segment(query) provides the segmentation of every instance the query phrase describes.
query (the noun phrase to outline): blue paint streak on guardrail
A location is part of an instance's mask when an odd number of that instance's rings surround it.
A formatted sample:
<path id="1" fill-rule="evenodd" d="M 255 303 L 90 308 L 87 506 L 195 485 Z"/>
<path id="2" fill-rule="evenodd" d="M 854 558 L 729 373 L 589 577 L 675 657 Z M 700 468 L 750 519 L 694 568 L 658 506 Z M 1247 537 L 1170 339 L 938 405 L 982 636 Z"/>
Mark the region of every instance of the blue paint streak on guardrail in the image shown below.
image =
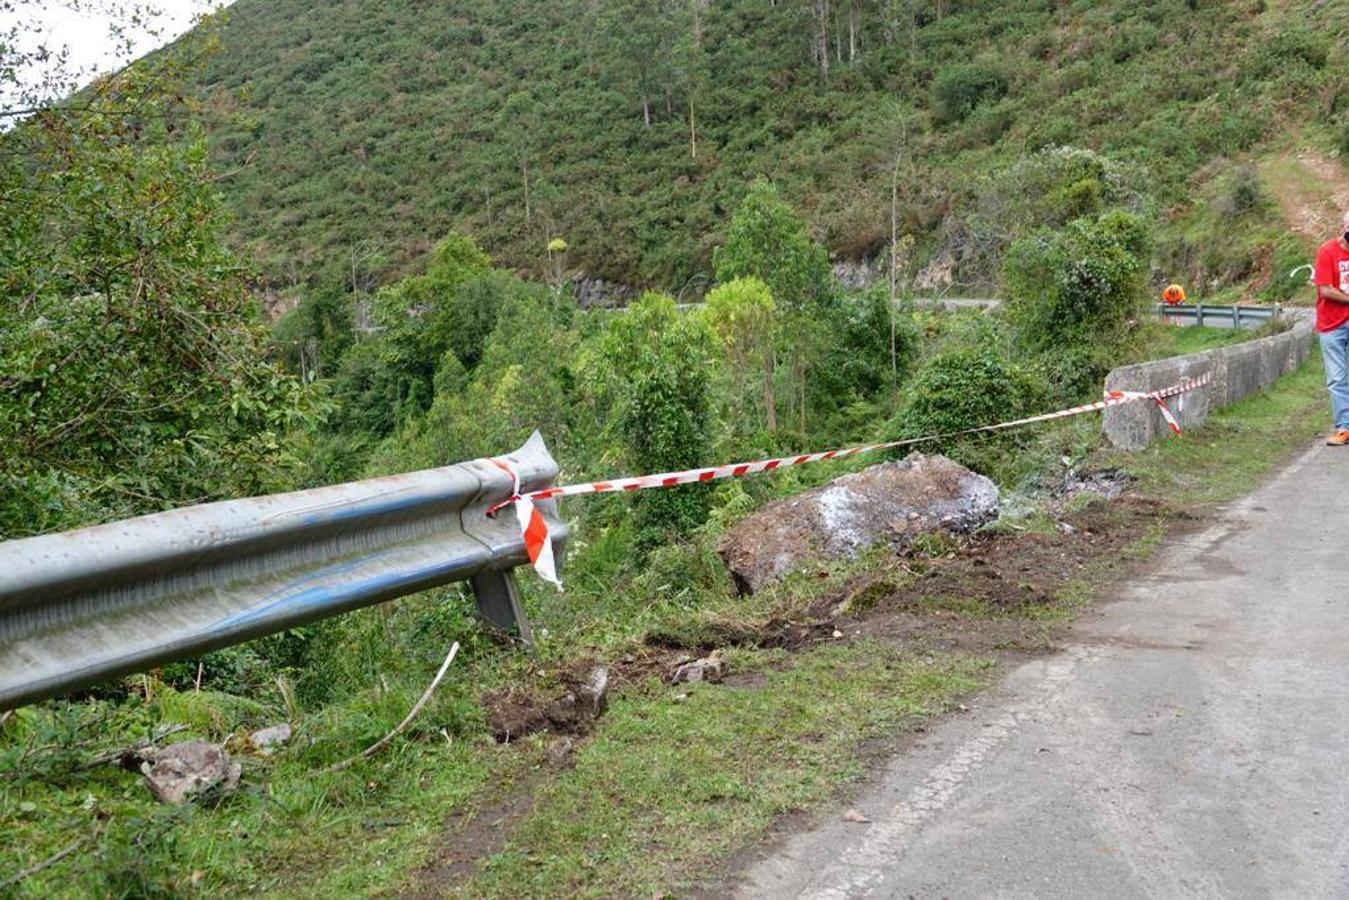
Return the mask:
<path id="1" fill-rule="evenodd" d="M 341 507 L 333 511 L 308 513 L 299 519 L 305 525 L 319 525 L 370 516 L 377 516 L 400 512 L 431 504 L 454 502 L 451 495 L 423 495 L 408 498 L 379 502 L 366 501 L 357 506 Z"/>
<path id="2" fill-rule="evenodd" d="M 236 614 L 221 621 L 213 629 L 217 631 L 229 631 L 257 623 L 278 612 L 309 615 L 330 607 L 339 606 L 372 594 L 401 588 L 447 572 L 453 572 L 461 564 L 462 560 L 452 560 L 411 570 L 405 570 L 329 587 L 312 587 L 292 596 L 282 597 L 245 612 Z"/>

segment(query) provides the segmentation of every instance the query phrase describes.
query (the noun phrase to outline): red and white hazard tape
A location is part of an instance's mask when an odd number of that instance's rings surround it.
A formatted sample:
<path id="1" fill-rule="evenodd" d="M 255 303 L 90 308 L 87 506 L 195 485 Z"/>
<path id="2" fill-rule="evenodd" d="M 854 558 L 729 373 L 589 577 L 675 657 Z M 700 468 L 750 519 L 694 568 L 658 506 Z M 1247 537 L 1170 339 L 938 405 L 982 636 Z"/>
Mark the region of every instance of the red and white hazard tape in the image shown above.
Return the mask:
<path id="1" fill-rule="evenodd" d="M 1134 402 L 1149 401 L 1154 403 L 1173 432 L 1181 435 L 1179 424 L 1165 402 L 1167 398 L 1178 396 L 1207 384 L 1212 376 L 1208 374 L 1153 392 L 1109 390 L 1101 401 L 1029 417 L 951 432 L 781 458 L 610 480 L 549 487 L 520 494 L 518 477 L 508 465 L 497 459 L 490 460 L 514 479 L 514 495 L 488 508 L 489 515 L 508 505 L 514 505 L 530 561 L 540 576 L 561 588 L 546 522 L 534 505 L 536 501 L 576 495 L 661 488 L 741 476 L 820 461 L 843 458 L 859 454 L 1004 429 L 1078 415 Z"/>

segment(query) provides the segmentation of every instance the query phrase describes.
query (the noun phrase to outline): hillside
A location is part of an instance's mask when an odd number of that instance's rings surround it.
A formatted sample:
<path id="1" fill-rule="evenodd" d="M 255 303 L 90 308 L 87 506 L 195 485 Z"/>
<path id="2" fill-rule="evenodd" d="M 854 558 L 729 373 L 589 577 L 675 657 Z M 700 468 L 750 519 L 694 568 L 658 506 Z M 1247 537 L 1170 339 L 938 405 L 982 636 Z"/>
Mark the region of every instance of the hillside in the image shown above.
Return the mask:
<path id="1" fill-rule="evenodd" d="M 404 0 L 240 0 L 228 10 L 220 51 L 202 77 L 220 169 L 234 172 L 224 185 L 236 242 L 254 248 L 272 286 L 341 279 L 366 284 L 406 271 L 451 228 L 471 235 L 503 266 L 543 272 L 549 238 L 565 237 L 568 269 L 626 283 L 678 286 L 709 268 L 727 216 L 754 175 L 770 175 L 836 259 L 866 258 L 889 241 L 891 174 L 896 171 L 900 231 L 918 238 L 918 257 L 963 285 L 996 282 L 996 249 L 1031 186 L 996 182 L 1009 167 L 1042 148 L 1066 145 L 1097 150 L 1119 167 L 1121 182 L 1152 217 L 1184 210 L 1198 183 L 1223 174 L 1212 162 L 1282 145 L 1294 131 L 1333 154 L 1349 100 L 1343 71 L 1328 60 L 1349 24 L 1346 2 L 1163 0 L 1139 3 L 955 0 L 943 3 L 887 2 L 561 0 L 550 4 L 472 0 L 430 5 Z"/>

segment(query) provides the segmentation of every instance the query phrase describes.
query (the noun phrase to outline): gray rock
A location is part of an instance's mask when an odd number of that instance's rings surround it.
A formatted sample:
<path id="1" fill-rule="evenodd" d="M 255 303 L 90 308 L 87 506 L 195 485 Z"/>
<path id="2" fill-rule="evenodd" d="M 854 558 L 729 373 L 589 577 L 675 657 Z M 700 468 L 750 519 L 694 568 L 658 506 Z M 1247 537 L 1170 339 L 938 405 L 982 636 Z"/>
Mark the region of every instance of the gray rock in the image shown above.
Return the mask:
<path id="1" fill-rule="evenodd" d="M 824 559 L 846 558 L 877 542 L 887 541 L 900 550 L 920 534 L 938 531 L 963 534 L 998 517 L 998 491 L 993 482 L 940 455 L 913 454 L 903 460 L 887 462 L 837 479 L 829 484 L 765 506 L 725 534 L 716 547 L 741 593 L 752 593 L 785 574 Z"/>
<path id="2" fill-rule="evenodd" d="M 573 279 L 572 284 L 573 294 L 579 306 L 584 309 L 599 308 L 615 308 L 624 306 L 641 295 L 642 291 L 638 288 L 632 286 L 609 281 L 599 277 L 582 275 Z"/>
<path id="3" fill-rule="evenodd" d="M 706 682 L 716 683 L 722 681 L 723 671 L 723 664 L 718 652 L 715 651 L 707 657 L 678 665 L 673 672 L 671 679 L 672 684 Z"/>
<path id="4" fill-rule="evenodd" d="M 228 792 L 237 786 L 241 772 L 241 765 L 233 762 L 221 746 L 204 741 L 187 741 L 168 746 L 155 752 L 151 761 L 141 764 L 152 796 L 162 803 L 180 804 L 205 790 L 219 786 Z"/>
<path id="5" fill-rule="evenodd" d="M 610 678 L 609 668 L 601 665 L 593 667 L 587 675 L 585 680 L 578 688 L 577 692 L 581 700 L 589 705 L 590 713 L 597 717 L 601 715 L 607 706 Z"/>
<path id="6" fill-rule="evenodd" d="M 888 252 L 883 251 L 872 258 L 860 260 L 846 260 L 835 262 L 832 266 L 833 278 L 849 290 L 863 290 L 889 276 L 886 271 Z"/>
<path id="7" fill-rule="evenodd" d="M 263 755 L 270 755 L 279 747 L 289 743 L 292 736 L 292 729 L 289 723 L 283 723 L 258 730 L 250 734 L 248 740 L 254 751 Z"/>
<path id="8" fill-rule="evenodd" d="M 1108 500 L 1113 500 L 1119 497 L 1135 480 L 1133 476 L 1121 469 L 1115 468 L 1108 468 L 1084 473 L 1071 471 L 1065 476 L 1061 492 L 1069 498 L 1080 493 L 1094 493 Z"/>

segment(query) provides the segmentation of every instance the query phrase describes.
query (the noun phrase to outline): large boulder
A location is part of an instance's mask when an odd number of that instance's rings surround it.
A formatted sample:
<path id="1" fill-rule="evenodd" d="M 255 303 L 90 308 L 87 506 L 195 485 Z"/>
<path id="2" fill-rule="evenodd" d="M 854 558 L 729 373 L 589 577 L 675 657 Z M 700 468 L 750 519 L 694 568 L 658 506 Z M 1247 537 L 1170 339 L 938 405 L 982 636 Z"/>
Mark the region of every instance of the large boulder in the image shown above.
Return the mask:
<path id="1" fill-rule="evenodd" d="M 752 593 L 781 576 L 822 559 L 846 558 L 882 540 L 902 549 L 918 535 L 930 532 L 967 532 L 998 517 L 998 491 L 993 482 L 940 455 L 913 454 L 902 460 L 887 462 L 837 479 L 829 484 L 768 505 L 748 517 L 722 537 L 717 548 L 741 593 Z"/>

